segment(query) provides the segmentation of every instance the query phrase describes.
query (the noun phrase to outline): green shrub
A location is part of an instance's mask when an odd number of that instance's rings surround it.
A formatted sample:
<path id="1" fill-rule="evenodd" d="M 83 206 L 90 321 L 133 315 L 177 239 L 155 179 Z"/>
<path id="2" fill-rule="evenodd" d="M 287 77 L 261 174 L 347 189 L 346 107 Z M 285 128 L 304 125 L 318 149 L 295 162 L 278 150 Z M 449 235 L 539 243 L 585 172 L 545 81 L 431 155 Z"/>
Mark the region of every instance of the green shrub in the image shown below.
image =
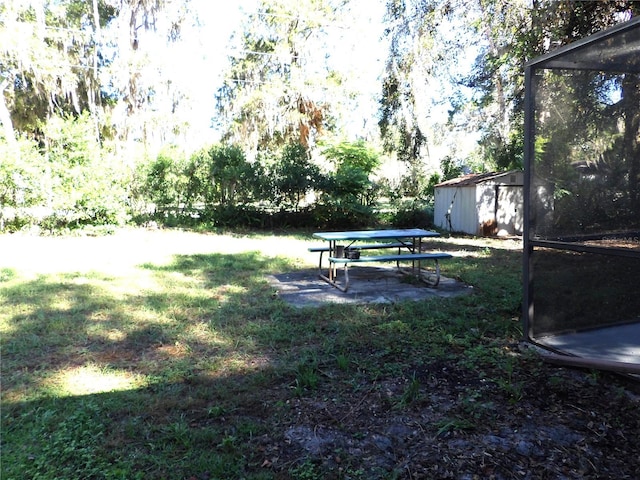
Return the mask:
<path id="1" fill-rule="evenodd" d="M 198 166 L 196 170 L 199 176 L 199 183 L 201 187 L 201 195 L 206 205 L 211 206 L 223 205 L 230 206 L 248 203 L 256 199 L 256 192 L 263 176 L 261 165 L 248 162 L 241 148 L 237 146 L 217 144 L 202 150 L 193 157 Z"/>
<path id="2" fill-rule="evenodd" d="M 374 189 L 374 185 L 369 176 L 380 166 L 380 156 L 363 141 L 353 142 L 344 142 L 328 147 L 322 152 L 325 157 L 334 163 L 335 171 L 329 177 L 328 188 L 325 193 L 335 203 L 343 203 L 349 206 L 357 204 L 370 205 L 377 200 L 371 194 Z"/>
<path id="3" fill-rule="evenodd" d="M 314 223 L 317 228 L 346 229 L 352 229 L 369 227 L 378 223 L 372 207 L 353 202 L 336 202 L 332 203 L 322 203 L 317 205 L 314 209 Z"/>
<path id="4" fill-rule="evenodd" d="M 259 227 L 264 227 L 265 223 L 265 213 L 258 208 L 247 205 L 219 205 L 214 208 L 206 211 L 205 219 L 211 222 L 214 227 Z"/>
<path id="5" fill-rule="evenodd" d="M 416 200 L 410 200 L 400 204 L 391 218 L 391 223 L 395 226 L 401 228 L 429 228 L 433 226 L 433 205 Z"/>
<path id="6" fill-rule="evenodd" d="M 184 176 L 185 164 L 185 160 L 181 153 L 177 149 L 169 148 L 161 152 L 156 159 L 146 166 L 146 170 L 145 181 L 143 189 L 144 194 L 149 201 L 154 204 L 158 210 L 164 210 L 173 207 L 177 207 L 181 202 L 184 197 L 187 182 Z"/>
<path id="7" fill-rule="evenodd" d="M 35 142 L 19 139 L 17 149 L 0 140 L 0 203 L 3 207 L 1 227 L 8 230 L 36 227 L 47 230 L 70 229 L 91 225 L 119 225 L 128 221 L 127 183 L 129 179 L 122 164 L 109 157 L 108 149 L 102 148 L 95 134 L 94 124 L 88 113 L 77 117 L 51 117 L 43 128 L 44 140 L 41 152 Z"/>
<path id="8" fill-rule="evenodd" d="M 45 200 L 45 193 L 43 181 L 47 166 L 44 158 L 38 151 L 35 142 L 28 140 L 20 139 L 15 150 L 6 141 L 0 140 L 0 186 L 0 205 L 6 207 L 21 208 L 35 206 L 43 204 Z"/>
<path id="9" fill-rule="evenodd" d="M 311 190 L 318 187 L 322 182 L 322 175 L 319 167 L 311 162 L 307 149 L 303 146 L 299 144 L 290 144 L 284 148 L 282 154 L 276 161 L 271 169 L 270 175 L 273 188 L 273 200 L 277 205 L 284 206 L 296 210 L 299 208 L 301 202 Z"/>

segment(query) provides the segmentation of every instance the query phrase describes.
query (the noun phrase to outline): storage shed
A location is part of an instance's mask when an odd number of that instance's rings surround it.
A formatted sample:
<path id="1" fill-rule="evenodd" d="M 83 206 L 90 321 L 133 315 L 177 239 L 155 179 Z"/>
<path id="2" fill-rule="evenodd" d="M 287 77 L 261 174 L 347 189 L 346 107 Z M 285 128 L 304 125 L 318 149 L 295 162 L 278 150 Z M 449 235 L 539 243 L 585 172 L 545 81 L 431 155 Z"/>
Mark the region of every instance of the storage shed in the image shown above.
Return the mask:
<path id="1" fill-rule="evenodd" d="M 436 185 L 435 190 L 434 222 L 435 226 L 448 231 L 466 233 L 479 236 L 508 235 L 522 235 L 523 223 L 523 171 L 508 171 L 465 175 Z"/>
<path id="2" fill-rule="evenodd" d="M 525 213 L 523 281 L 523 329 L 526 340 L 546 350 L 549 358 L 568 364 L 640 374 L 640 17 L 563 47 L 529 62 L 525 67 Z"/>

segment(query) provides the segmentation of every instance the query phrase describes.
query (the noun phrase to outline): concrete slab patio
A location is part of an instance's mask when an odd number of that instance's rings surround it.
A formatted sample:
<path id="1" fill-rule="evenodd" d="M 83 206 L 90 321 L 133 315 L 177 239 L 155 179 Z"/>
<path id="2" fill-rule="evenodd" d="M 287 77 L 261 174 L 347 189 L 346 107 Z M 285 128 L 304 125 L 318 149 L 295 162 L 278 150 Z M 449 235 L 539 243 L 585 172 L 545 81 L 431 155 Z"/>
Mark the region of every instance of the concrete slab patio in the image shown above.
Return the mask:
<path id="1" fill-rule="evenodd" d="M 538 337 L 533 340 L 542 345 L 561 352 L 579 357 L 594 359 L 600 361 L 610 361 L 640 365 L 640 322 L 617 325 L 607 327 L 576 332 L 568 332 L 552 335 Z"/>
<path id="2" fill-rule="evenodd" d="M 350 289 L 346 292 L 342 292 L 319 278 L 317 268 L 273 275 L 268 276 L 269 283 L 277 290 L 279 297 L 294 307 L 310 307 L 323 305 L 331 303 L 348 304 L 367 304 L 394 303 L 404 301 L 417 301 L 435 298 L 448 298 L 473 292 L 473 287 L 451 278 L 441 276 L 439 285 L 433 288 L 426 285 L 398 272 L 396 268 L 390 267 L 376 267 L 362 266 L 350 270 Z"/>

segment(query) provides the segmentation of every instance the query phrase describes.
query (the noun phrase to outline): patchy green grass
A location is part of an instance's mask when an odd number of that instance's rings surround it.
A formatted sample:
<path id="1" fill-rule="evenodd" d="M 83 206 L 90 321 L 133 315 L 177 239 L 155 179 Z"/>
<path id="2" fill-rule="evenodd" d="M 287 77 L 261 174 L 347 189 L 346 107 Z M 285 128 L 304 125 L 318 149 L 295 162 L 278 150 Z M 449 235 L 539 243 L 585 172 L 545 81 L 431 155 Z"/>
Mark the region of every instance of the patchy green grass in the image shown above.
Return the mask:
<path id="1" fill-rule="evenodd" d="M 320 308 L 294 309 L 277 298 L 264 275 L 315 265 L 268 247 L 260 235 L 241 252 L 175 254 L 170 260 L 147 258 L 130 268 L 68 271 L 24 274 L 16 267 L 0 268 L 0 333 L 2 337 L 2 451 L 0 476 L 4 479 L 29 479 L 354 478 L 396 478 L 408 474 L 406 469 L 369 462 L 352 444 L 368 439 L 373 418 L 419 415 L 436 392 L 454 389 L 449 376 L 443 387 L 442 371 L 473 385 L 457 393 L 456 401 L 421 425 L 434 440 L 453 433 L 477 430 L 496 415 L 495 394 L 508 406 L 522 401 L 528 372 L 541 368 L 537 360 L 513 354 L 513 346 L 520 337 L 521 268 L 520 251 L 443 239 L 437 248 L 464 253 L 447 263 L 444 272 L 474 285 L 475 294 L 453 299 L 371 306 L 327 305 Z M 328 454 L 318 445 L 298 441 L 305 424 L 331 431 L 340 447 Z M 296 238 L 302 252 L 313 241 Z M 485 397 L 485 385 L 491 385 L 491 399 Z M 559 388 L 556 376 L 550 386 Z"/>

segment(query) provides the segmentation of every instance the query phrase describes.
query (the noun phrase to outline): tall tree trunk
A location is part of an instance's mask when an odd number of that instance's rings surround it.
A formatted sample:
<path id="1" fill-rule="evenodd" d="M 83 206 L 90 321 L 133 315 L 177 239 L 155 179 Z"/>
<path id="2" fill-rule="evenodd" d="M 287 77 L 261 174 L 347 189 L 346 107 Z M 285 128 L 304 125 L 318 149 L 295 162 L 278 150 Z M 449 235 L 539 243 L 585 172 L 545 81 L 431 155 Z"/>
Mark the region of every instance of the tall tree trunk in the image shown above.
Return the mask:
<path id="1" fill-rule="evenodd" d="M 9 110 L 7 106 L 4 92 L 8 85 L 8 80 L 4 79 L 0 84 L 0 122 L 3 128 L 5 137 L 10 147 L 14 150 L 16 155 L 19 155 L 19 150 L 17 147 L 17 143 L 14 129 Z"/>
<path id="2" fill-rule="evenodd" d="M 637 216 L 640 212 L 640 111 L 637 110 L 640 103 L 640 76 L 636 74 L 626 74 L 623 83 L 624 113 L 625 122 L 624 141 L 624 154 L 629 170 L 628 188 L 630 205 L 633 215 Z"/>
<path id="3" fill-rule="evenodd" d="M 494 83 L 495 92 L 494 99 L 497 108 L 496 123 L 501 140 L 506 141 L 511 127 L 509 113 L 507 110 L 505 90 L 500 70 L 491 71 L 491 76 Z M 488 11 L 484 2 L 480 0 L 477 4 L 481 14 L 484 37 L 488 44 L 490 53 L 495 59 L 499 58 L 501 54 L 500 49 L 495 40 L 492 24 L 492 13 Z"/>
<path id="4" fill-rule="evenodd" d="M 95 45 L 94 47 L 93 66 L 94 74 L 94 78 L 98 79 L 98 50 L 101 40 L 101 34 L 100 19 L 98 5 L 98 0 L 93 0 L 93 14 L 95 27 L 94 40 Z"/>
<path id="5" fill-rule="evenodd" d="M 98 105 L 100 104 L 100 96 L 98 84 L 98 54 L 101 43 L 101 35 L 100 18 L 98 6 L 98 0 L 93 0 L 93 14 L 95 27 L 94 32 L 93 70 L 93 78 L 90 82 L 87 89 L 88 105 L 94 125 L 96 138 L 99 144 L 102 145 L 100 130 L 99 120 L 97 112 Z M 93 81 L 96 85 L 94 89 Z"/>

